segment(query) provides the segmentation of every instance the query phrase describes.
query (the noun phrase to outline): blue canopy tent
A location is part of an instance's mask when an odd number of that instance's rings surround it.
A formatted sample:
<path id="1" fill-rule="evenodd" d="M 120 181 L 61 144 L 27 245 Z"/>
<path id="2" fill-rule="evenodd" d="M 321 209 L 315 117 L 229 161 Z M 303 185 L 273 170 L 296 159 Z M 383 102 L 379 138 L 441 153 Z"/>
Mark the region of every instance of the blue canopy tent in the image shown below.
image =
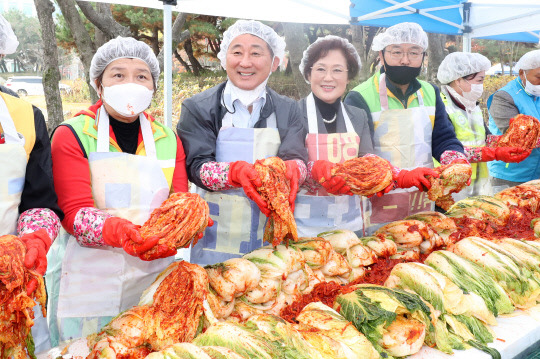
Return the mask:
<path id="1" fill-rule="evenodd" d="M 535 0 L 377 0 L 351 0 L 350 14 L 352 24 L 368 26 L 387 27 L 400 22 L 416 22 L 427 32 L 464 36 L 463 51 L 471 51 L 471 38 L 481 38 L 510 41 L 529 42 L 540 42 L 540 2 Z"/>

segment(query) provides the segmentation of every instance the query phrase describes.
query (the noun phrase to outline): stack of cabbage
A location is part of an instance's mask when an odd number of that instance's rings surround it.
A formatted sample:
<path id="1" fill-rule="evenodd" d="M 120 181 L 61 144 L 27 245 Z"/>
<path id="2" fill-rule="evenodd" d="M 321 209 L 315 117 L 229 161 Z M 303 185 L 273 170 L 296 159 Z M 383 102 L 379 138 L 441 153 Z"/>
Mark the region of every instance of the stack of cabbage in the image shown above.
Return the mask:
<path id="1" fill-rule="evenodd" d="M 240 320 L 246 320 L 252 315 L 264 313 L 278 315 L 284 307 L 294 302 L 299 295 L 309 293 L 317 283 L 333 281 L 346 284 L 364 275 L 366 266 L 373 264 L 379 258 L 387 258 L 396 253 L 396 244 L 392 241 L 374 237 L 358 238 L 352 231 L 334 231 L 321 234 L 321 238 L 304 238 L 287 246 L 279 245 L 274 248 L 267 246 L 249 253 L 240 258 L 231 259 L 224 262 L 206 267 L 210 284 L 210 290 L 208 301 L 215 316 L 219 319 L 224 319 L 230 316 Z"/>

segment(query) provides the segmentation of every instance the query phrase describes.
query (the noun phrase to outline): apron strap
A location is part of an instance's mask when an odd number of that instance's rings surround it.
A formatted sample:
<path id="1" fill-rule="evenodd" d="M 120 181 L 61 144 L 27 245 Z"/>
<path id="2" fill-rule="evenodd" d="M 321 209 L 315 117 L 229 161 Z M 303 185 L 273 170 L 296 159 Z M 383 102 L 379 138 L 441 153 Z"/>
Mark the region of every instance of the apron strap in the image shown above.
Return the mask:
<path id="1" fill-rule="evenodd" d="M 385 111 L 388 110 L 388 99 L 386 83 L 385 78 L 386 80 L 386 74 L 382 73 L 379 78 L 379 94 L 381 106 L 381 111 Z M 423 98 L 421 94 L 421 90 L 420 89 L 416 92 L 419 104 L 419 107 L 424 107 L 424 105 Z"/>
<path id="2" fill-rule="evenodd" d="M 308 133 L 312 133 L 316 134 L 319 133 L 318 128 L 318 123 L 316 111 L 316 107 L 313 95 L 311 92 L 306 99 L 306 103 L 308 122 Z M 355 131 L 351 121 L 345 108 L 344 104 L 340 100 L 341 104 L 341 108 L 344 119 L 345 124 L 347 133 L 355 133 Z"/>
<path id="3" fill-rule="evenodd" d="M 95 117 L 98 119 L 97 130 L 97 152 L 109 152 L 109 117 L 103 105 L 98 110 L 98 115 Z M 157 157 L 156 152 L 155 142 L 154 142 L 152 129 L 149 121 L 142 112 L 139 117 L 144 146 L 147 156 L 155 158 Z"/>
<path id="4" fill-rule="evenodd" d="M 13 120 L 10 114 L 4 99 L 0 95 L 0 125 L 2 126 L 4 138 L 6 144 L 19 144 L 24 145 L 25 140 L 17 131 Z"/>

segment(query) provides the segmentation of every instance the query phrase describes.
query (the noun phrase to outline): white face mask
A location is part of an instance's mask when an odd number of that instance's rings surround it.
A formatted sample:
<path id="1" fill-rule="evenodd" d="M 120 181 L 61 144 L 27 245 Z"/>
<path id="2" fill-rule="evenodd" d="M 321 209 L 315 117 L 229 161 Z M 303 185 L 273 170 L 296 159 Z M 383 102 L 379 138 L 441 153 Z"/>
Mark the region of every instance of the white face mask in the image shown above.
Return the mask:
<path id="1" fill-rule="evenodd" d="M 271 69 L 270 72 L 265 80 L 255 88 L 251 90 L 244 90 L 236 86 L 230 81 L 233 91 L 235 95 L 238 99 L 246 108 L 250 106 L 260 97 L 262 97 L 263 91 L 264 91 L 270 76 L 273 73 Z M 272 64 L 274 63 L 275 55 L 272 59 Z"/>
<path id="2" fill-rule="evenodd" d="M 467 92 L 463 91 L 459 85 L 458 86 L 462 91 L 462 95 L 459 95 L 452 87 L 448 86 L 449 91 L 452 95 L 452 96 L 460 101 L 466 109 L 471 110 L 475 108 L 477 104 L 477 100 L 482 96 L 483 90 L 483 84 L 470 84 L 471 90 Z"/>
<path id="3" fill-rule="evenodd" d="M 534 96 L 540 97 L 540 85 L 533 85 L 528 81 L 526 81 L 525 87 L 525 91 L 530 94 Z"/>
<path id="4" fill-rule="evenodd" d="M 141 85 L 133 83 L 127 83 L 103 88 L 103 101 L 121 115 L 128 117 L 137 116 L 150 106 L 151 100 L 153 95 L 153 91 Z"/>

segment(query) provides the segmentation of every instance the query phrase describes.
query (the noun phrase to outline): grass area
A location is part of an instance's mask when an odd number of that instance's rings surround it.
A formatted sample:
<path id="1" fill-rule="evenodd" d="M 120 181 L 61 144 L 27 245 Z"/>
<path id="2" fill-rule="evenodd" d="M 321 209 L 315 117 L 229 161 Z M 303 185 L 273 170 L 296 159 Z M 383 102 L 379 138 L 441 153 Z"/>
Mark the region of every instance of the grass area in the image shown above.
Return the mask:
<path id="1" fill-rule="evenodd" d="M 90 101 L 84 102 L 70 102 L 63 99 L 62 105 L 63 107 L 64 118 L 66 119 L 70 118 L 78 112 L 89 107 L 91 105 Z M 47 115 L 45 96 L 41 95 L 36 95 L 34 96 L 26 96 L 22 97 L 22 99 L 41 109 L 45 116 Z"/>

